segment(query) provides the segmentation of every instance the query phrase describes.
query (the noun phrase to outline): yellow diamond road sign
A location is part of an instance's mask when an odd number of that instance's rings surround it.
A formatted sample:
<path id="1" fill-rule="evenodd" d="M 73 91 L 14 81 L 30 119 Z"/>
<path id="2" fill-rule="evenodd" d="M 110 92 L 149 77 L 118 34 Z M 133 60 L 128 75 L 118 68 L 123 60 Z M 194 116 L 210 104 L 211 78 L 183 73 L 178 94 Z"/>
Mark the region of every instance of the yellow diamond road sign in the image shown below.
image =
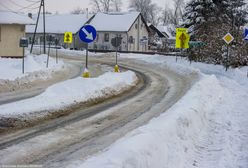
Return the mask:
<path id="1" fill-rule="evenodd" d="M 230 44 L 234 39 L 234 37 L 229 33 L 227 33 L 223 38 L 224 41 L 228 44 Z"/>
<path id="2" fill-rule="evenodd" d="M 72 32 L 65 32 L 64 35 L 64 43 L 72 43 L 73 35 L 72 37 Z"/>
<path id="3" fill-rule="evenodd" d="M 177 28 L 176 31 L 176 48 L 189 48 L 189 43 L 190 37 L 188 33 L 187 34 L 188 30 L 185 28 Z"/>

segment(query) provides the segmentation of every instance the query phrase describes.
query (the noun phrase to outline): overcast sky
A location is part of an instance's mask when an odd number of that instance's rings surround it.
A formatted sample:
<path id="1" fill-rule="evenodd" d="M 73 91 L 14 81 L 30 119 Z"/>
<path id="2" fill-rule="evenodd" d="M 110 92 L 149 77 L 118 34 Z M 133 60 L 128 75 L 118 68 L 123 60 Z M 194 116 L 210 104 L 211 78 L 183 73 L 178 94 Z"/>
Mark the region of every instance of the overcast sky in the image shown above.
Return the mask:
<path id="1" fill-rule="evenodd" d="M 91 0 L 45 0 L 45 2 L 46 10 L 50 12 L 55 13 L 56 11 L 60 13 L 68 13 L 74 9 L 78 7 L 91 9 L 92 7 L 92 5 L 90 3 Z M 29 12 L 31 11 L 35 13 L 35 12 L 39 10 L 34 8 L 36 8 L 40 5 L 38 4 L 40 3 L 34 4 L 35 1 L 40 1 L 38 0 L 0 0 L 0 9 L 3 10 L 14 10 L 14 11 L 22 9 L 23 12 Z M 153 2 L 154 3 L 155 3 L 160 7 L 164 8 L 166 6 L 164 5 L 172 7 L 173 5 L 173 1 L 171 0 L 152 0 Z M 122 0 L 123 4 L 123 10 L 126 10 L 128 6 L 129 2 L 129 0 Z M 27 5 L 28 7 L 29 8 L 25 8 Z M 24 7 L 24 9 L 21 8 L 23 8 Z"/>
<path id="2" fill-rule="evenodd" d="M 72 10 L 79 6 L 83 8 L 87 8 L 91 9 L 92 7 L 92 5 L 90 3 L 91 0 L 46 0 L 47 5 L 47 9 L 50 11 L 58 11 L 60 13 L 67 12 Z M 155 3 L 157 3 L 157 5 L 164 8 L 164 7 L 166 4 L 170 5 L 172 4 L 172 0 L 151 0 Z M 129 0 L 122 0 L 123 4 L 123 10 L 126 10 L 129 4 Z"/>

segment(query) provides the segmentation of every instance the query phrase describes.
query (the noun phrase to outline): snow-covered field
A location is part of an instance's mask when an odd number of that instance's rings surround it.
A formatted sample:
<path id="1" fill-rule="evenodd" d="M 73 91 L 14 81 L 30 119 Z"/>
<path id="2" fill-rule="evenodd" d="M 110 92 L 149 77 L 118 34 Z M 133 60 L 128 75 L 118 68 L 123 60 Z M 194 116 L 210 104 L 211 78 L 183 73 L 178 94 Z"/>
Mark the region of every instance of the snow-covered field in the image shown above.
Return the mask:
<path id="1" fill-rule="evenodd" d="M 146 125 L 131 132 L 116 142 L 107 149 L 91 157 L 84 161 L 80 160 L 72 163 L 70 167 L 95 168 L 171 168 L 188 168 L 192 167 L 209 168 L 248 168 L 248 148 L 247 144 L 248 140 L 248 102 L 248 82 L 247 73 L 248 67 L 244 67 L 240 69 L 229 69 L 227 73 L 222 66 L 209 65 L 201 63 L 193 63 L 190 65 L 188 61 L 180 58 L 176 64 L 175 58 L 155 55 L 156 56 L 121 54 L 122 58 L 127 57 L 137 59 L 154 64 L 158 66 L 168 67 L 182 74 L 192 71 L 198 71 L 200 78 L 193 86 L 184 97 L 171 108 L 159 117 L 152 120 Z"/>

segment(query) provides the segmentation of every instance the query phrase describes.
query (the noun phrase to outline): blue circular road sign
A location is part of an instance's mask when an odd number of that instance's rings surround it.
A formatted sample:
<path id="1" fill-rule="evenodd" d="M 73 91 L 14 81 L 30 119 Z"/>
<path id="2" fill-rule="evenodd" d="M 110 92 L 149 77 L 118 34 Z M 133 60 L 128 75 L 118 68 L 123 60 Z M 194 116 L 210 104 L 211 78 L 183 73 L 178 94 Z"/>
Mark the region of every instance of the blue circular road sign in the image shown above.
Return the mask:
<path id="1" fill-rule="evenodd" d="M 81 27 L 79 31 L 79 35 L 80 39 L 84 42 L 89 43 L 93 42 L 96 38 L 97 34 L 96 30 L 93 26 L 89 25 L 84 25 L 86 26 Z"/>

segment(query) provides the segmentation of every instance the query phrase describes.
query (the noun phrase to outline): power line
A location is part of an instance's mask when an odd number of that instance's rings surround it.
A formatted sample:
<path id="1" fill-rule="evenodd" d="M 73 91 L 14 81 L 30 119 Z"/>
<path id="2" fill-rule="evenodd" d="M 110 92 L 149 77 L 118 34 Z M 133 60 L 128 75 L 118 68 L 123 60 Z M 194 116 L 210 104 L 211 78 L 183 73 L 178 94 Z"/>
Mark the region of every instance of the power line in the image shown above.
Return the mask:
<path id="1" fill-rule="evenodd" d="M 33 3 L 18 10 L 19 11 L 26 9 L 31 9 L 29 8 L 41 2 L 37 1 Z"/>
<path id="2" fill-rule="evenodd" d="M 3 7 L 9 11 L 16 13 L 21 12 L 27 11 L 26 12 L 34 10 L 39 8 L 39 6 L 33 6 L 36 5 L 38 3 L 40 3 L 40 1 L 36 1 L 31 4 L 27 5 L 28 6 L 23 6 L 18 4 L 12 0 L 7 1 L 5 2 L 11 2 L 9 3 L 16 4 L 14 5 L 22 8 L 14 9 L 9 7 L 9 5 L 4 4 L 3 1 L 0 1 L 2 7 Z"/>
<path id="3" fill-rule="evenodd" d="M 8 9 L 6 10 L 12 12 L 17 13 L 17 12 L 11 9 L 3 3 L 2 2 L 1 0 L 0 2 L 2 7 L 5 7 L 3 8 Z"/>
<path id="4" fill-rule="evenodd" d="M 8 0 L 8 2 L 10 2 L 16 6 L 23 8 L 25 6 L 20 5 L 17 3 L 11 0 Z"/>

